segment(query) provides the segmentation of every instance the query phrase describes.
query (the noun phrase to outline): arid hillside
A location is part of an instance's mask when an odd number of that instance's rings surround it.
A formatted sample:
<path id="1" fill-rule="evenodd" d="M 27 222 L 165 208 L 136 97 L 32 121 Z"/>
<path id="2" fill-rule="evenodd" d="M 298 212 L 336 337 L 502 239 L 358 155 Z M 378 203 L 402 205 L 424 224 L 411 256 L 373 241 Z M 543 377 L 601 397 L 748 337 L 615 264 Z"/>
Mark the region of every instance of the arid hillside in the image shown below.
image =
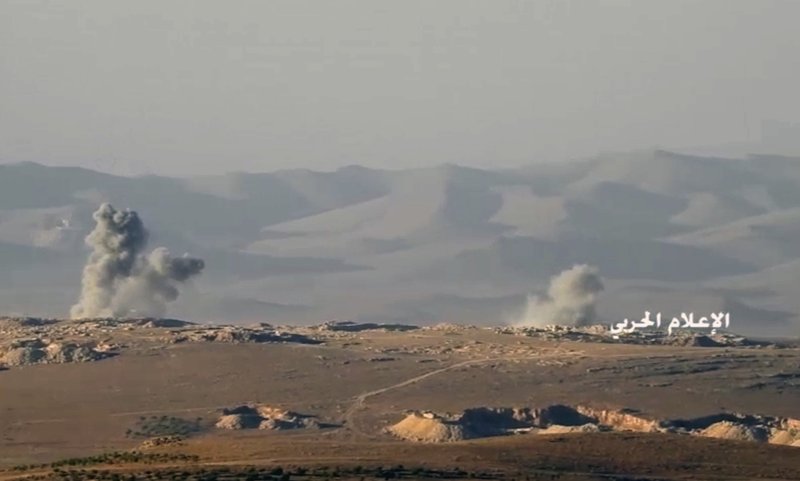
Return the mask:
<path id="1" fill-rule="evenodd" d="M 476 169 L 450 165 L 424 169 L 378 170 L 352 166 L 329 172 L 301 170 L 181 178 L 114 176 L 77 168 L 58 168 L 29 163 L 0 165 L 0 270 L 9 274 L 0 279 L 0 304 L 8 314 L 65 316 L 78 297 L 81 269 L 89 252 L 83 242 L 93 225 L 92 214 L 103 201 L 138 212 L 152 233 L 152 246 L 165 246 L 178 255 L 186 251 L 206 261 L 204 272 L 170 308 L 169 315 L 209 322 L 313 324 L 321 319 L 414 323 L 461 322 L 490 325 L 519 320 L 528 295 L 545 291 L 549 278 L 575 264 L 595 265 L 606 283 L 597 312 L 607 322 L 640 316 L 646 310 L 666 313 L 730 311 L 740 333 L 757 336 L 797 336 L 799 303 L 791 288 L 797 279 L 800 190 L 800 162 L 793 158 L 760 155 L 742 159 L 693 156 L 658 150 L 599 156 L 581 161 L 537 164 L 513 170 Z"/>
<path id="2" fill-rule="evenodd" d="M 184 469 L 208 469 L 212 466 L 394 466 L 481 471 L 497 466 L 502 472 L 573 473 L 580 480 L 587 473 L 661 473 L 675 477 L 680 469 L 658 460 L 656 445 L 684 464 L 686 474 L 719 472 L 719 479 L 735 479 L 724 453 L 741 451 L 740 461 L 755 473 L 769 473 L 777 479 L 793 479 L 786 471 L 798 457 L 800 386 L 797 375 L 800 351 L 793 343 L 763 343 L 721 334 L 713 344 L 700 334 L 674 338 L 667 344 L 647 335 L 616 339 L 599 329 L 503 329 L 448 325 L 429 326 L 332 323 L 309 327 L 250 326 L 206 326 L 168 319 L 60 321 L 6 318 L 0 326 L 7 341 L 0 348 L 6 368 L 0 372 L 3 394 L 0 400 L 0 452 L 7 468 L 55 462 L 65 458 L 95 456 L 113 452 L 170 453 L 196 457 Z M 50 356 L 54 345 L 71 347 L 92 356 Z M 538 452 L 527 462 L 508 453 Z M 172 462 L 155 463 L 167 470 Z M 620 449 L 617 458 L 607 450 Z M 779 464 L 762 464 L 780 458 Z"/>

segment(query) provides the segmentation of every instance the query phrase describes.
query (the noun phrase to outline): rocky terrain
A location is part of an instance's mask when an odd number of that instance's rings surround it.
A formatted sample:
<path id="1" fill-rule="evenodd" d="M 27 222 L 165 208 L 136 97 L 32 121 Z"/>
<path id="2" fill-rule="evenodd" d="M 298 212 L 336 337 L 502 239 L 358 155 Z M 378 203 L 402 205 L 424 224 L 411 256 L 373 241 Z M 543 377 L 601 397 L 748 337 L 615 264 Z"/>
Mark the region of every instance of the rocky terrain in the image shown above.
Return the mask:
<path id="1" fill-rule="evenodd" d="M 451 442 L 488 437 L 523 433 L 555 434 L 618 431 L 625 432 L 665 433 L 682 434 L 732 440 L 758 442 L 800 447 L 800 419 L 784 418 L 733 413 L 723 413 L 692 419 L 675 419 L 658 420 L 631 409 L 610 410 L 579 406 L 553 405 L 541 408 L 469 408 L 458 414 L 413 411 L 399 422 L 387 428 L 387 432 L 405 440 L 430 443 Z"/>
<path id="2" fill-rule="evenodd" d="M 160 318 L 60 320 L 19 317 L 0 319 L 0 351 L 5 369 L 0 371 L 0 480 L 6 481 L 1 467 L 57 462 L 65 458 L 109 459 L 104 452 L 133 453 L 201 460 L 192 470 L 219 462 L 231 466 L 250 463 L 342 463 L 363 469 L 381 462 L 409 465 L 435 455 L 425 469 L 455 470 L 467 464 L 462 454 L 473 447 L 482 459 L 489 459 L 513 445 L 527 461 L 535 450 L 543 480 L 553 472 L 597 472 L 599 459 L 615 459 L 611 447 L 640 454 L 640 465 L 606 465 L 607 472 L 649 474 L 665 468 L 651 464 L 669 447 L 677 462 L 690 464 L 697 449 L 721 464 L 733 449 L 756 466 L 770 466 L 775 479 L 788 479 L 779 460 L 796 455 L 800 398 L 800 350 L 795 342 L 754 340 L 731 333 L 676 332 L 672 336 L 646 331 L 615 335 L 605 326 L 524 328 L 436 324 L 428 326 L 332 321 L 310 326 L 246 325 L 210 325 Z M 592 462 L 579 469 L 573 452 L 596 453 Z M 474 477 L 486 466 L 476 460 Z M 126 453 L 124 459 L 151 459 Z M 706 463 L 692 469 L 712 471 Z M 734 477 L 750 468 L 729 471 Z"/>
<path id="3" fill-rule="evenodd" d="M 223 410 L 222 415 L 215 425 L 215 428 L 233 430 L 245 429 L 278 430 L 319 428 L 323 425 L 313 416 L 305 415 L 274 407 L 261 405 L 250 406 L 246 405 Z"/>
<path id="4" fill-rule="evenodd" d="M 357 339 L 360 333 L 372 331 L 376 332 L 419 333 L 431 332 L 456 334 L 474 330 L 553 341 L 705 347 L 776 348 L 790 346 L 790 342 L 777 342 L 757 341 L 730 333 L 710 335 L 696 332 L 680 332 L 669 335 L 663 332 L 635 332 L 619 336 L 611 333 L 607 326 L 600 325 L 583 327 L 551 326 L 542 328 L 526 327 L 501 327 L 493 328 L 447 324 L 421 327 L 399 324 L 359 323 L 348 321 L 331 321 L 310 327 L 278 326 L 262 323 L 249 326 L 229 325 L 202 325 L 182 320 L 150 318 L 134 319 L 90 319 L 74 320 L 26 318 L 0 318 L 0 367 L 15 367 L 36 364 L 50 364 L 97 361 L 115 356 L 135 345 L 159 346 L 184 343 L 276 343 L 321 344 L 331 340 Z M 375 351 L 379 354 L 413 353 L 437 355 L 451 351 L 480 352 L 492 347 L 476 343 L 464 345 L 447 339 L 443 345 L 423 347 L 401 346 Z M 391 358 L 374 357 L 374 362 Z"/>
<path id="5" fill-rule="evenodd" d="M 19 339 L 9 342 L 4 349 L 4 353 L 0 357 L 0 365 L 10 367 L 44 363 L 43 364 L 98 361 L 113 355 L 113 346 L 101 345 L 94 343 L 77 344 L 68 342 L 64 343 L 52 342 L 48 339 L 32 338 L 34 339 Z"/>
<path id="6" fill-rule="evenodd" d="M 248 343 L 302 343 L 315 344 L 321 341 L 299 333 L 278 329 L 268 324 L 263 324 L 250 327 L 235 326 L 198 325 L 191 322 L 173 319 L 90 319 L 74 320 L 27 318 L 0 318 L 0 367 L 15 367 L 36 364 L 50 364 L 97 361 L 111 357 L 131 347 L 129 343 L 158 345 L 191 342 Z"/>
<path id="7" fill-rule="evenodd" d="M 777 348 L 791 344 L 791 342 L 759 341 L 755 340 L 729 332 L 724 332 L 709 334 L 699 331 L 679 331 L 672 334 L 660 330 L 639 331 L 617 334 L 612 333 L 608 327 L 602 325 L 579 327 L 553 325 L 540 328 L 534 327 L 503 327 L 497 328 L 497 332 L 507 334 L 533 337 L 551 340 L 569 340 L 581 342 L 600 342 L 611 343 L 616 342 L 646 345 L 659 345 L 709 347 L 762 347 Z"/>

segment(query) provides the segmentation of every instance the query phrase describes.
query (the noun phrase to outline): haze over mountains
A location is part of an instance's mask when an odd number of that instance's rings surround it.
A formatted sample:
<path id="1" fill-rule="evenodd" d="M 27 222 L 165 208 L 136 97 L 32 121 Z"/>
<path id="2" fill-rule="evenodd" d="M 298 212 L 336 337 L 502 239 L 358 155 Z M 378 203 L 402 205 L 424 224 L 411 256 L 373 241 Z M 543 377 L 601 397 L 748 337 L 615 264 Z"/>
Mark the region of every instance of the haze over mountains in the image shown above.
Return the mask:
<path id="1" fill-rule="evenodd" d="M 80 273 L 88 252 L 82 240 L 93 226 L 92 213 L 102 201 L 137 210 L 151 232 L 153 243 L 205 259 L 206 271 L 171 308 L 170 315 L 202 321 L 307 323 L 333 319 L 426 323 L 445 321 L 493 324 L 513 321 L 524 311 L 527 294 L 544 290 L 550 276 L 583 262 L 599 267 L 605 286 L 597 311 L 607 322 L 642 316 L 645 309 L 670 315 L 730 311 L 732 329 L 749 335 L 799 335 L 800 298 L 796 295 L 800 269 L 800 158 L 760 156 L 739 159 L 687 156 L 663 150 L 599 156 L 585 161 L 539 164 L 515 170 L 485 170 L 448 165 L 432 168 L 389 171 L 350 166 L 329 173 L 300 170 L 197 177 L 120 177 L 78 168 L 50 167 L 32 163 L 0 165 L 0 286 L 0 305 L 4 314 L 66 316 L 80 289 Z"/>

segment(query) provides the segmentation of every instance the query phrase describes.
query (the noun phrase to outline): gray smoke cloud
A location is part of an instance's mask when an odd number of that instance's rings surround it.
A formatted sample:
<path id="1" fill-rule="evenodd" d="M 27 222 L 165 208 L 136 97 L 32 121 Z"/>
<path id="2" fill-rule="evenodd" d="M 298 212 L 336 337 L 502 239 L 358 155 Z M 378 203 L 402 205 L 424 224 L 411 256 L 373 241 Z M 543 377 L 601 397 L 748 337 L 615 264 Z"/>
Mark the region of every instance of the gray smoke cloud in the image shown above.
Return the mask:
<path id="1" fill-rule="evenodd" d="M 119 211 L 106 202 L 93 215 L 96 225 L 93 231 L 86 237 L 85 242 L 92 250 L 82 274 L 82 289 L 79 301 L 71 309 L 71 318 L 149 316 L 156 317 L 164 315 L 168 303 L 179 297 L 178 285 L 201 273 L 205 265 L 203 260 L 185 255 L 181 257 L 172 257 L 167 249 L 159 247 L 148 254 L 144 253 L 149 235 L 137 213 L 130 210 Z"/>
<path id="2" fill-rule="evenodd" d="M 516 324 L 520 326 L 530 326 L 541 327 L 548 325 L 584 326 L 596 323 L 596 308 L 597 296 L 605 289 L 597 267 L 581 264 L 572 267 L 551 278 L 546 295 L 542 296 L 530 296 L 523 318 Z"/>

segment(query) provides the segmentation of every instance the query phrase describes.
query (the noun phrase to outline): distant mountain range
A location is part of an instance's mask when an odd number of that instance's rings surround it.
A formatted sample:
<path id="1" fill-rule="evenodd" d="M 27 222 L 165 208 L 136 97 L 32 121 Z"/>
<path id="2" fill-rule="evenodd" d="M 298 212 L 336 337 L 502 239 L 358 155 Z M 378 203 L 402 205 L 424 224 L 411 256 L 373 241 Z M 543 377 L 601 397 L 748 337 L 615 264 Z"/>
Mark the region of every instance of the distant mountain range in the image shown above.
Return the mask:
<path id="1" fill-rule="evenodd" d="M 378 170 L 352 166 L 329 172 L 299 170 L 182 178 L 114 176 L 80 168 L 49 167 L 33 163 L 0 165 L 0 284 L 0 312 L 64 316 L 78 295 L 80 272 L 87 254 L 82 239 L 92 227 L 92 213 L 102 201 L 137 210 L 152 234 L 152 246 L 164 245 L 174 253 L 188 252 L 206 259 L 206 271 L 172 307 L 170 315 L 202 321 L 307 323 L 333 319 L 426 323 L 446 321 L 493 324 L 511 321 L 522 312 L 528 294 L 543 290 L 551 276 L 580 262 L 597 265 L 607 285 L 599 304 L 599 314 L 609 321 L 641 317 L 645 309 L 664 313 L 730 311 L 732 328 L 751 335 L 800 335 L 800 158 L 755 155 L 745 159 L 687 156 L 663 150 L 599 156 L 583 161 L 538 164 L 515 170 L 485 170 L 448 165 L 426 169 Z"/>

